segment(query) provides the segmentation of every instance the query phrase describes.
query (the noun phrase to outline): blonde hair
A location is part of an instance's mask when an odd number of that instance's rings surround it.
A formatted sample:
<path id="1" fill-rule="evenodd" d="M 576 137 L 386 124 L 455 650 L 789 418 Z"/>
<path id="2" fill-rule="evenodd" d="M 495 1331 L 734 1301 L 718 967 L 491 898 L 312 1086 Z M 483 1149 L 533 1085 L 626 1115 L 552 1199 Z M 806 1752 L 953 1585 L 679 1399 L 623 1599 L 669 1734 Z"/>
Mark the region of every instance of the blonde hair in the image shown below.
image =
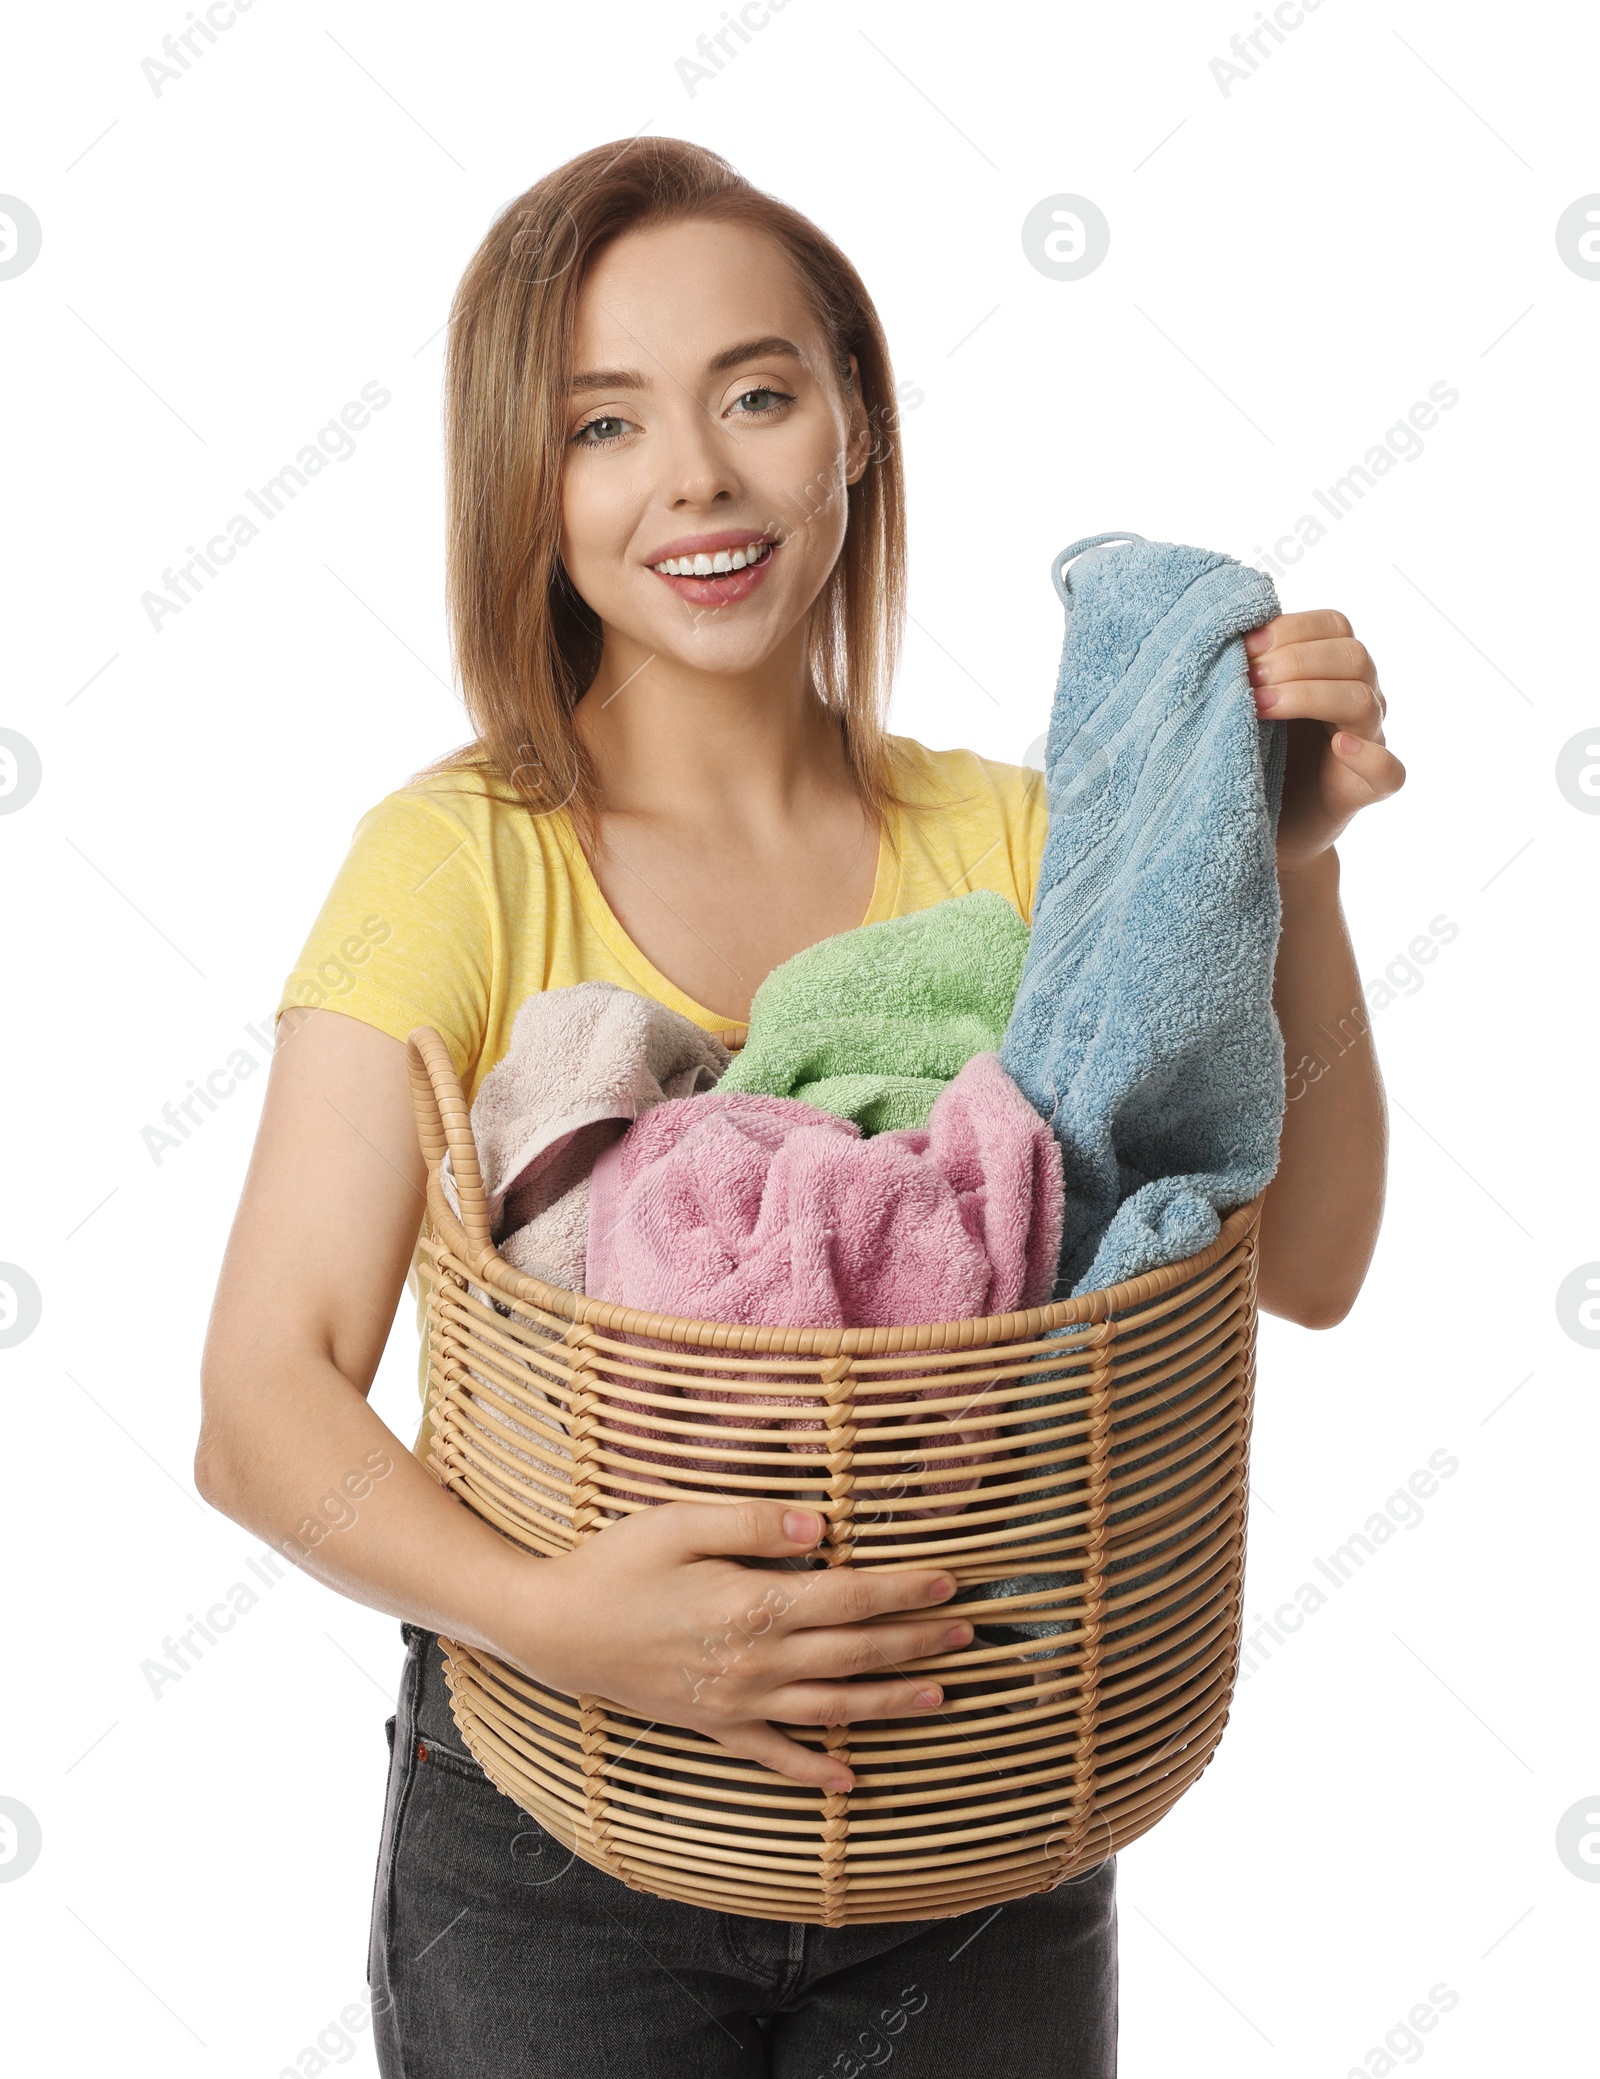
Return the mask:
<path id="1" fill-rule="evenodd" d="M 841 391 L 850 396 L 852 353 L 870 437 L 867 468 L 847 490 L 847 527 L 840 554 L 811 612 L 809 666 L 813 687 L 840 727 L 845 754 L 864 807 L 881 833 L 889 804 L 899 804 L 898 763 L 884 720 L 902 639 L 906 587 L 904 477 L 890 360 L 880 321 L 859 274 L 832 241 L 798 211 L 753 186 L 719 155 L 683 139 L 638 138 L 585 151 L 551 172 L 501 211 L 463 274 L 449 318 L 445 392 L 448 610 L 461 686 L 476 739 L 428 770 L 474 767 L 536 814 L 566 807 L 585 842 L 593 837 L 598 777 L 573 723 L 573 709 L 596 676 L 602 641 L 600 622 L 571 585 L 559 553 L 566 419 L 579 296 L 590 268 L 605 246 L 623 232 L 698 218 L 751 225 L 780 241 L 825 336 Z"/>

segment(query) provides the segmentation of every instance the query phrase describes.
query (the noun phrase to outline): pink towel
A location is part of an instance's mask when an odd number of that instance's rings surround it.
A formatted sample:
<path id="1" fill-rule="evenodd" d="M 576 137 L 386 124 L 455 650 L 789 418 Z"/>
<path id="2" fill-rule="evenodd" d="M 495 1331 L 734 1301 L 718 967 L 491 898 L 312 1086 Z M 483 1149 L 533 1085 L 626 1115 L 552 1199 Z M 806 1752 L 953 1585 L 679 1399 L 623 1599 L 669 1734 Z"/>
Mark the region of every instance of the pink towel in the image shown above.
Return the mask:
<path id="1" fill-rule="evenodd" d="M 937 1322 L 1005 1312 L 1049 1298 L 1063 1213 L 1059 1144 L 992 1052 L 975 1055 L 935 1101 L 926 1128 L 892 1130 L 864 1139 L 857 1125 L 796 1100 L 718 1091 L 656 1105 L 599 1157 L 592 1173 L 585 1292 L 604 1301 L 692 1318 L 767 1325 L 864 1326 Z"/>
<path id="2" fill-rule="evenodd" d="M 624 1306 L 700 1319 L 778 1326 L 866 1326 L 939 1322 L 1002 1313 L 1049 1300 L 1059 1252 L 1064 1208 L 1060 1144 L 991 1052 L 975 1055 L 937 1098 L 925 1128 L 892 1130 L 864 1139 L 856 1125 L 797 1100 L 719 1091 L 655 1106 L 599 1157 L 591 1176 L 586 1292 Z M 858 1407 L 906 1398 L 907 1387 L 858 1396 Z M 774 1429 L 817 1431 L 821 1421 L 773 1417 Z M 959 1476 L 915 1491 L 947 1492 L 966 1484 Z M 957 1430 L 953 1439 L 978 1444 L 990 1432 Z M 612 1384 L 607 1399 L 647 1418 L 650 1411 L 620 1400 Z M 683 1389 L 687 1398 L 726 1399 L 718 1391 Z M 822 1445 L 795 1436 L 790 1447 L 815 1453 Z M 779 1393 L 771 1406 L 806 1405 Z M 949 1387 L 933 1387 L 922 1394 L 949 1398 Z M 726 1461 L 693 1461 L 711 1470 Z"/>

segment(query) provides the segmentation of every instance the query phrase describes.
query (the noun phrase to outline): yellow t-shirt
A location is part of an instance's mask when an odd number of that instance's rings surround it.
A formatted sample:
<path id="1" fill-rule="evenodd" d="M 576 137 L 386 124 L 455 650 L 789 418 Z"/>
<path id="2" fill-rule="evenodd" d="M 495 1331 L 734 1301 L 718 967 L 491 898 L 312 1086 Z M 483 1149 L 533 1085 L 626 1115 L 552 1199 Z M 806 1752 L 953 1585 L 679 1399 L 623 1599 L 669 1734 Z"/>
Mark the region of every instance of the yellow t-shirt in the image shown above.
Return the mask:
<path id="1" fill-rule="evenodd" d="M 694 1001 L 660 972 L 628 938 L 600 890 L 565 811 L 538 816 L 491 796 L 480 774 L 462 771 L 438 775 L 391 793 L 364 816 L 278 1004 L 332 1009 L 370 1023 L 402 1043 L 417 1025 L 433 1025 L 446 1041 L 469 1103 L 484 1077 L 506 1055 L 516 1011 L 530 994 L 600 978 L 650 997 L 735 1044 L 746 1030 Z M 1048 821 L 1042 774 L 988 759 L 966 750 L 932 751 L 908 738 L 893 739 L 906 757 L 900 787 L 916 807 L 890 814 L 899 850 L 880 842 L 877 876 L 863 924 L 907 915 L 980 887 L 998 891 L 1029 923 Z M 416 1449 L 426 1452 L 427 1421 Z"/>

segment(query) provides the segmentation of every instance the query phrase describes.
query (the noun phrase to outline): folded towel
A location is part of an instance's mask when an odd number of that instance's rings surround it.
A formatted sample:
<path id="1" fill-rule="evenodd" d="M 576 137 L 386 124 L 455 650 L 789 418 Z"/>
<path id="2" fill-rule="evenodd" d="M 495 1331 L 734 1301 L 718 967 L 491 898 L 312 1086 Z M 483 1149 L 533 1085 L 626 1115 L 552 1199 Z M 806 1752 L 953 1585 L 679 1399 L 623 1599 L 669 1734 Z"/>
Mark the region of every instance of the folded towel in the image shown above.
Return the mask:
<path id="1" fill-rule="evenodd" d="M 1221 554 L 1124 535 L 1098 535 L 1063 550 L 1051 573 L 1069 613 L 1045 755 L 1049 819 L 1027 959 L 1000 1057 L 1053 1127 L 1063 1150 L 1067 1210 L 1057 1296 L 1094 1290 L 1186 1257 L 1216 1237 L 1220 1214 L 1253 1198 L 1275 1173 L 1284 1100 L 1282 1041 L 1271 999 L 1280 914 L 1274 843 L 1284 764 L 1284 724 L 1257 720 L 1240 636 L 1279 612 L 1271 579 Z"/>
<path id="2" fill-rule="evenodd" d="M 1011 1311 L 1048 1297 L 1059 1253 L 1062 1211 L 1060 1154 L 1050 1131 L 989 1051 L 971 1058 L 935 1099 L 925 1129 L 890 1129 L 868 1140 L 856 1124 L 796 1100 L 725 1091 L 656 1107 L 598 1160 L 592 1177 L 587 1289 L 592 1296 L 643 1310 L 739 1324 L 853 1326 L 938 1322 Z M 792 1431 L 791 1449 L 821 1451 L 819 1416 L 697 1416 L 741 1428 Z M 611 1380 L 604 1389 L 614 1432 L 660 1438 L 647 1409 L 628 1400 Z M 950 1479 L 902 1484 L 914 1513 L 933 1513 L 918 1498 L 965 1486 L 959 1459 Z M 902 1380 L 891 1389 L 859 1395 L 858 1408 L 905 1399 L 920 1390 Z M 761 1397 L 764 1406 L 814 1408 L 816 1404 L 781 1392 Z M 726 1402 L 728 1389 L 683 1387 L 684 1399 Z M 949 1442 L 981 1445 L 990 1431 L 956 1427 Z M 736 1458 L 688 1460 L 702 1470 L 736 1469 Z M 640 1463 L 671 1464 L 664 1454 L 635 1450 Z M 946 1386 L 921 1389 L 919 1397 L 950 1398 Z M 862 1498 L 878 1500 L 885 1490 L 862 1486 Z M 736 1389 L 747 1398 L 753 1382 L 747 1374 Z"/>
<path id="3" fill-rule="evenodd" d="M 753 995 L 747 1042 L 718 1089 L 791 1098 L 855 1122 L 868 1134 L 925 1126 L 939 1093 L 974 1054 L 997 1048 L 1011 1012 L 1028 945 L 1028 929 L 1009 902 L 993 890 L 978 890 L 917 912 L 836 935 L 798 953 L 769 974 Z"/>
<path id="4" fill-rule="evenodd" d="M 517 1010 L 507 1054 L 485 1078 L 471 1108 L 470 1121 L 488 1202 L 491 1233 L 503 1258 L 548 1283 L 581 1292 L 584 1288 L 590 1170 L 597 1156 L 649 1108 L 714 1087 L 730 1058 L 726 1047 L 692 1021 L 648 998 L 599 979 L 532 995 Z M 446 1158 L 444 1185 L 455 1205 L 455 1183 Z"/>

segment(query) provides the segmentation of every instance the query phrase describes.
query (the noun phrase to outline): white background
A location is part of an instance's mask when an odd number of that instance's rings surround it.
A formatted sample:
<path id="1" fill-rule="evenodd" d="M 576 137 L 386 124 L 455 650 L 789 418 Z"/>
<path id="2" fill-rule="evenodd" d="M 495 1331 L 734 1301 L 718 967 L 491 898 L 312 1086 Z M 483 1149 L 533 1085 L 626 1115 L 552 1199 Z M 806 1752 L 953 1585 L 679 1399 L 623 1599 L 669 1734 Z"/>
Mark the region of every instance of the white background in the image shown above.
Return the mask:
<path id="1" fill-rule="evenodd" d="M 454 284 L 498 207 L 571 153 L 644 129 L 703 140 L 834 235 L 874 292 L 907 396 L 914 618 L 891 721 L 903 733 L 1016 761 L 1045 725 L 1061 633 L 1049 557 L 1076 536 L 1118 527 L 1256 558 L 1437 381 L 1460 402 L 1279 584 L 1285 607 L 1339 606 L 1378 658 L 1407 787 L 1347 834 L 1343 889 L 1364 975 L 1375 977 L 1441 914 L 1459 933 L 1372 1024 L 1392 1103 L 1392 1189 L 1375 1266 L 1350 1319 L 1323 1334 L 1263 1322 L 1247 1609 L 1270 1614 L 1436 1450 L 1460 1460 L 1455 1476 L 1248 1682 L 1208 1774 L 1121 1865 L 1124 2075 L 1383 2073 L 1382 2038 L 1441 1982 L 1458 2002 L 1393 2062 L 1451 2075 L 1596 2071 L 1590 1995 L 1600 1895 L 1557 1856 L 1561 1815 L 1599 1802 L 1592 1561 L 1598 1355 L 1562 1330 L 1556 1288 L 1599 1251 L 1593 1189 L 1594 861 L 1600 826 L 1556 787 L 1558 751 L 1599 722 L 1592 597 L 1599 284 L 1562 263 L 1556 219 L 1600 183 L 1593 104 L 1600 32 L 1586 9 L 1325 1 L 1225 94 L 1210 66 L 1257 17 L 1251 3 L 948 10 L 794 0 L 692 96 L 675 70 L 722 8 L 616 0 L 602 11 L 258 1 L 158 95 L 140 70 L 188 9 L 101 2 L 21 14 L 10 30 L 0 179 L 43 223 L 41 257 L 0 289 L 6 348 L 8 672 L 1 719 L 41 755 L 38 796 L 0 824 L 12 988 L 0 1253 L 41 1288 L 42 1324 L 0 1357 L 8 1457 L 0 1787 L 42 1825 L 37 1865 L 0 1889 L 5 2048 L 16 2071 L 250 2075 L 317 2070 L 316 2035 L 360 1999 L 399 1628 L 296 1575 L 272 1589 L 191 1673 L 153 1697 L 140 1664 L 246 1572 L 254 1543 L 192 1494 L 198 1346 L 259 1103 L 259 1073 L 158 1164 L 141 1129 L 254 1040 L 363 810 L 462 735 L 442 608 L 439 337 Z M 205 593 L 154 631 L 140 600 L 371 381 L 393 401 Z M 1023 217 L 1059 192 L 1089 195 L 1111 223 L 1110 257 L 1085 280 L 1047 280 L 1023 255 Z M 408 1306 L 376 1393 L 407 1444 L 417 1410 Z M 366 2028 L 344 2069 L 373 2070 Z"/>

